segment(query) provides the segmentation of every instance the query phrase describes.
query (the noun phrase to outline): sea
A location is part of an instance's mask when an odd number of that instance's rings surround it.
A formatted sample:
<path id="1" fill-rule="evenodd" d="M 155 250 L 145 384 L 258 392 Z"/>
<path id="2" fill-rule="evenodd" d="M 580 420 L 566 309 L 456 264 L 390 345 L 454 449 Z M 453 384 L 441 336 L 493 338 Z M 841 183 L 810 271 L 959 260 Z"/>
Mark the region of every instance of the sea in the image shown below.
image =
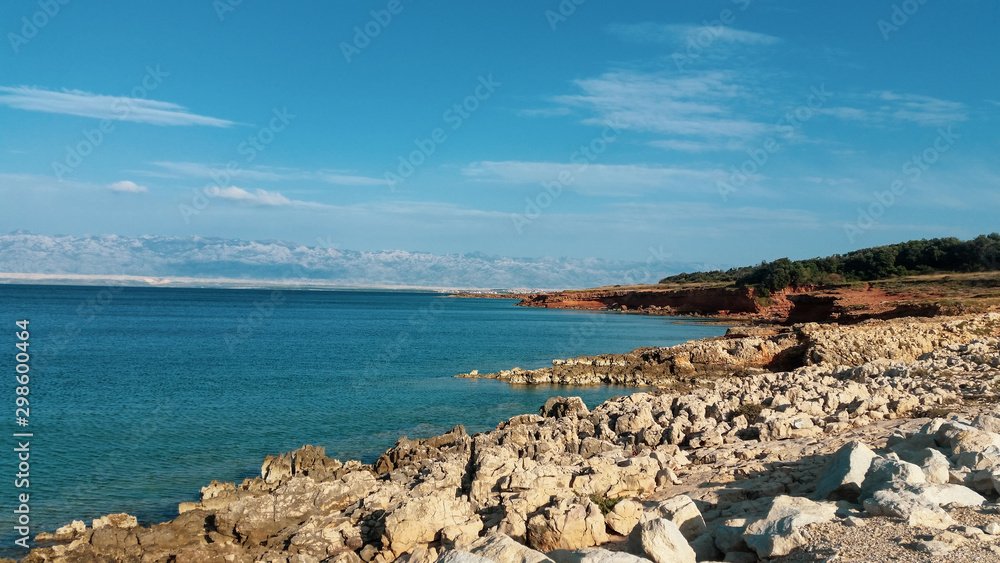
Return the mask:
<path id="1" fill-rule="evenodd" d="M 645 346 L 667 346 L 724 333 L 726 326 L 670 317 L 514 307 L 516 300 L 456 298 L 433 292 L 16 285 L 0 285 L 0 361 L 9 375 L 0 392 L 0 429 L 0 452 L 0 541 L 6 554 L 23 531 L 14 530 L 27 515 L 30 537 L 76 520 L 89 521 L 107 513 L 129 512 L 146 525 L 175 518 L 178 502 L 198 501 L 200 488 L 213 480 L 237 481 L 258 475 L 263 458 L 310 444 L 325 447 L 328 457 L 372 463 L 401 436 L 420 438 L 440 434 L 461 423 L 469 433 L 489 430 L 513 415 L 536 412 L 550 396 L 580 396 L 590 408 L 613 396 L 636 392 L 633 388 L 549 386 L 519 387 L 496 381 L 453 377 L 472 370 L 487 373 L 518 366 L 527 369 L 550 366 L 552 359 L 626 351 Z M 16 381 L 19 370 L 29 375 L 26 387 Z"/>

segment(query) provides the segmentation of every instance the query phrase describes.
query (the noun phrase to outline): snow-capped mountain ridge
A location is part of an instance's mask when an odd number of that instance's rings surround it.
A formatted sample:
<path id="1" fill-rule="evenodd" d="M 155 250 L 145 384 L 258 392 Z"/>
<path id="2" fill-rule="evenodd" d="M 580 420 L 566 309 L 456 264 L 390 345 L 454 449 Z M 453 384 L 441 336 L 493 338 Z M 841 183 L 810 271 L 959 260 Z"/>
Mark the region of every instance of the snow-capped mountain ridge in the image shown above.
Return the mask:
<path id="1" fill-rule="evenodd" d="M 436 287 L 504 288 L 552 288 L 592 287 L 611 284 L 652 283 L 670 273 L 711 268 L 707 265 L 658 261 L 636 262 L 588 258 L 516 258 L 486 255 L 480 252 L 443 255 L 402 250 L 358 251 L 319 246 L 313 247 L 282 241 L 255 241 L 201 237 L 177 237 L 148 235 L 133 237 L 117 235 L 53 236 L 17 232 L 0 236 L 0 272 L 17 274 L 171 276 L 273 280 L 301 279 L 353 285 L 398 285 Z"/>

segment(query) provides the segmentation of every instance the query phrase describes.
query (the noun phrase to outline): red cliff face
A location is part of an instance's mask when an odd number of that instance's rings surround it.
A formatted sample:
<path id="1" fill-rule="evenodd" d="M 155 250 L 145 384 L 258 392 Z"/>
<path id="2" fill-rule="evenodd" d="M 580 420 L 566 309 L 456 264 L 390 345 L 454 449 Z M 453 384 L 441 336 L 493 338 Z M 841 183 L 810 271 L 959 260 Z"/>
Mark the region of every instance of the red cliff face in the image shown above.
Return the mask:
<path id="1" fill-rule="evenodd" d="M 549 308 L 631 311 L 663 315 L 687 315 L 762 320 L 793 323 L 838 321 L 853 322 L 873 318 L 892 318 L 904 316 L 934 316 L 941 313 L 937 305 L 925 303 L 917 304 L 909 300 L 914 296 L 888 295 L 883 291 L 866 286 L 828 288 L 805 286 L 775 292 L 768 297 L 763 297 L 753 288 L 631 289 L 610 289 L 562 292 L 529 296 L 517 304 L 521 306 Z"/>
<path id="2" fill-rule="evenodd" d="M 762 306 L 754 298 L 754 291 L 750 288 L 699 288 L 686 290 L 606 290 L 578 291 L 536 295 L 522 301 L 519 305 L 532 307 L 578 309 L 597 309 L 643 311 L 664 311 L 671 314 L 692 314 L 714 316 L 724 316 L 744 314 L 762 314 Z"/>

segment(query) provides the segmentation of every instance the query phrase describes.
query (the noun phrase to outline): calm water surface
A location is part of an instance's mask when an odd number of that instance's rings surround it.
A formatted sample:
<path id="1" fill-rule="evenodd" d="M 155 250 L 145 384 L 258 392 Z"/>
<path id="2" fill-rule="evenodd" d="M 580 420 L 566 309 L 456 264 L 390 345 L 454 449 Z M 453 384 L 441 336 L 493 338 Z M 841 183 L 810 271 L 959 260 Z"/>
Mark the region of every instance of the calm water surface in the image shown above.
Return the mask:
<path id="1" fill-rule="evenodd" d="M 550 365 L 553 358 L 625 352 L 640 346 L 668 345 L 724 333 L 725 326 L 693 323 L 662 317 L 518 308 L 512 300 L 448 298 L 434 293 L 371 291 L 296 291 L 0 285 L 0 323 L 8 328 L 0 342 L 1 358 L 12 375 L 15 364 L 15 320 L 29 318 L 31 364 L 30 399 L 30 489 L 14 488 L 17 460 L 12 453 L 0 465 L 8 474 L 0 488 L 4 547 L 12 545 L 13 510 L 18 492 L 31 492 L 31 536 L 77 519 L 89 519 L 111 512 L 129 512 L 147 524 L 173 518 L 178 502 L 198 500 L 199 489 L 213 479 L 236 481 L 258 474 L 263 457 L 310 444 L 324 446 L 331 457 L 372 462 L 401 435 L 426 438 L 463 423 L 470 433 L 487 430 L 508 417 L 536 410 L 551 395 L 578 395 L 590 406 L 632 390 L 612 387 L 552 387 L 516 388 L 495 381 L 456 379 L 452 375 L 477 369 L 484 373 L 513 367 L 534 368 Z M 7 398 L 10 434 L 21 430 L 14 421 L 14 376 L 10 376 Z"/>

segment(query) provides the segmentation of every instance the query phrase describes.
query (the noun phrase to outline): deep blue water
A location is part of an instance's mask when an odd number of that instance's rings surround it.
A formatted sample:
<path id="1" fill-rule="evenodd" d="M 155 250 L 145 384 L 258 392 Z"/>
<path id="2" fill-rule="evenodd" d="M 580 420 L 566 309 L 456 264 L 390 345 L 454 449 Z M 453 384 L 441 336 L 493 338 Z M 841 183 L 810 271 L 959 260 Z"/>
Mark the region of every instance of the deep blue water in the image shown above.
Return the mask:
<path id="1" fill-rule="evenodd" d="M 16 453 L 0 457 L 0 542 L 11 547 L 16 494 L 30 492 L 31 535 L 53 529 L 74 519 L 88 519 L 112 512 L 129 512 L 147 524 L 173 518 L 178 502 L 197 500 L 199 489 L 213 479 L 236 481 L 258 474 L 263 457 L 310 444 L 324 446 L 331 457 L 372 462 L 400 436 L 428 437 L 463 423 L 470 433 L 487 430 L 513 415 L 536 411 L 550 395 L 579 395 L 591 406 L 630 389 L 554 387 L 516 388 L 496 381 L 456 379 L 452 375 L 477 369 L 484 373 L 513 367 L 534 368 L 550 365 L 552 358 L 628 351 L 639 346 L 668 345 L 723 333 L 724 327 L 661 317 L 519 308 L 510 300 L 448 298 L 434 293 L 365 291 L 297 291 L 0 285 L 0 361 L 10 375 L 0 405 L 6 404 L 8 432 L 30 431 L 30 488 L 15 489 Z M 29 319 L 30 415 L 27 429 L 15 425 L 15 320 Z"/>

